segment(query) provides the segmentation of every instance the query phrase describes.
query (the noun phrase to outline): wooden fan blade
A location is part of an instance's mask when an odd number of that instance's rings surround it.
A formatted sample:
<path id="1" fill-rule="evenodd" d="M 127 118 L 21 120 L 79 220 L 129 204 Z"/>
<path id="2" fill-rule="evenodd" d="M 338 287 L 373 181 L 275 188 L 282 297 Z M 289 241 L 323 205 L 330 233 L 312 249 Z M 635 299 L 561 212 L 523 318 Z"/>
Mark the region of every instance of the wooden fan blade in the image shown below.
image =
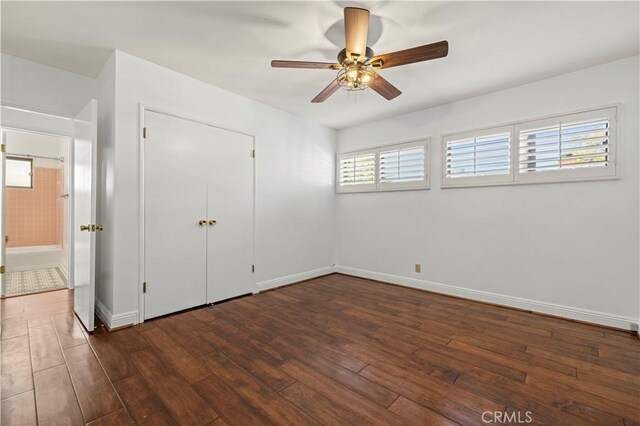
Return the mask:
<path id="1" fill-rule="evenodd" d="M 369 87 L 371 88 L 388 100 L 394 99 L 402 93 L 402 92 L 377 73 L 374 76 L 373 81 L 369 82 Z"/>
<path id="2" fill-rule="evenodd" d="M 337 79 L 335 79 L 324 89 L 310 102 L 315 103 L 320 103 L 324 101 L 328 98 L 339 89 L 339 85 Z"/>
<path id="3" fill-rule="evenodd" d="M 341 67 L 339 64 L 322 62 L 296 61 L 280 60 L 271 60 L 271 67 L 282 68 L 293 68 L 316 69 L 338 69 Z"/>
<path id="4" fill-rule="evenodd" d="M 387 68 L 414 63 L 439 58 L 446 57 L 448 53 L 448 41 L 441 41 L 439 42 L 390 53 L 376 56 L 370 62 L 376 67 L 376 61 L 381 61 L 380 68 Z"/>
<path id="5" fill-rule="evenodd" d="M 351 58 L 351 54 L 357 54 L 364 57 L 366 53 L 369 19 L 369 11 L 365 9 L 349 7 L 344 9 L 344 10 L 345 37 L 346 43 L 346 50 L 347 58 Z"/>

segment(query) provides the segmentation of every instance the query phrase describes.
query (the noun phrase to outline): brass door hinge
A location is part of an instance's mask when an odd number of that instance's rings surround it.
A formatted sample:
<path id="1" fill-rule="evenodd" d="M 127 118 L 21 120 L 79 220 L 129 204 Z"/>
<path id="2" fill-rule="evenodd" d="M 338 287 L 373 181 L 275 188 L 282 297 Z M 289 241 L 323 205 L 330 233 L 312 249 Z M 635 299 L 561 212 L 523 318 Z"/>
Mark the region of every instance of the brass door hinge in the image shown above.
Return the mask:
<path id="1" fill-rule="evenodd" d="M 255 271 L 255 265 L 254 266 L 253 264 L 251 269 L 253 274 Z"/>
<path id="2" fill-rule="evenodd" d="M 147 283 L 145 282 L 143 282 L 143 293 L 146 293 L 147 291 Z"/>
<path id="3" fill-rule="evenodd" d="M 255 158 L 255 150 L 256 149 L 252 150 L 252 158 Z"/>
<path id="4" fill-rule="evenodd" d="M 6 146 L 5 144 L 1 144 L 1 152 L 6 152 Z"/>
<path id="5" fill-rule="evenodd" d="M 143 138 L 146 139 L 147 135 L 147 129 L 145 126 L 143 129 Z"/>
<path id="6" fill-rule="evenodd" d="M 6 270 L 5 266 L 0 266 L 0 274 L 4 274 L 6 271 Z"/>

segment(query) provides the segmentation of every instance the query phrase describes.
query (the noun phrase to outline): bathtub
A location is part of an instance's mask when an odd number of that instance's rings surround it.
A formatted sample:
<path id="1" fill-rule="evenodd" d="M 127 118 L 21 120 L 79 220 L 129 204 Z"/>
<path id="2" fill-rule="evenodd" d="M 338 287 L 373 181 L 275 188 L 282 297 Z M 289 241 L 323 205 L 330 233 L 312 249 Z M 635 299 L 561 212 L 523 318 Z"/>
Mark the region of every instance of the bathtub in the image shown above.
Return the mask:
<path id="1" fill-rule="evenodd" d="M 49 246 L 17 247 L 6 248 L 6 267 L 8 272 L 29 269 L 36 267 L 50 267 L 57 266 L 61 269 L 65 276 L 67 275 L 67 261 L 63 252 L 63 248 L 58 245 L 53 245 Z"/>

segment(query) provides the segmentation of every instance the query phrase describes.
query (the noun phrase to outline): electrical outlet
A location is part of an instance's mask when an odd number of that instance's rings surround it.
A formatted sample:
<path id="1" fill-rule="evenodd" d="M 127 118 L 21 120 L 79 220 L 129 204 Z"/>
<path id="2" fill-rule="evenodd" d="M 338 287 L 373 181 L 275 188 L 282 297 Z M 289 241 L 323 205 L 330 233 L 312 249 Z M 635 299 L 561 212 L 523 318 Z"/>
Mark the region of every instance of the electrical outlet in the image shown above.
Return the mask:
<path id="1" fill-rule="evenodd" d="M 415 264 L 415 272 L 417 273 L 421 273 L 421 264 Z"/>

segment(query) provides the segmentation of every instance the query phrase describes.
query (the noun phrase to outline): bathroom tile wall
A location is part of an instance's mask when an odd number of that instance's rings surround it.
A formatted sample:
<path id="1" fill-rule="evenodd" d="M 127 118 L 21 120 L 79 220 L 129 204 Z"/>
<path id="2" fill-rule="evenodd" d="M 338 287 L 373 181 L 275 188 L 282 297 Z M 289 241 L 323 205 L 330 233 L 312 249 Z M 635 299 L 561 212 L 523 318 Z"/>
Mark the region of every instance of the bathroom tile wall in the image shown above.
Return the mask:
<path id="1" fill-rule="evenodd" d="M 9 239 L 7 247 L 23 247 L 57 245 L 62 245 L 63 238 L 64 209 L 65 199 L 59 197 L 64 192 L 63 181 L 63 168 L 34 167 L 33 188 L 6 188 L 7 205 L 6 216 L 6 226 Z"/>

